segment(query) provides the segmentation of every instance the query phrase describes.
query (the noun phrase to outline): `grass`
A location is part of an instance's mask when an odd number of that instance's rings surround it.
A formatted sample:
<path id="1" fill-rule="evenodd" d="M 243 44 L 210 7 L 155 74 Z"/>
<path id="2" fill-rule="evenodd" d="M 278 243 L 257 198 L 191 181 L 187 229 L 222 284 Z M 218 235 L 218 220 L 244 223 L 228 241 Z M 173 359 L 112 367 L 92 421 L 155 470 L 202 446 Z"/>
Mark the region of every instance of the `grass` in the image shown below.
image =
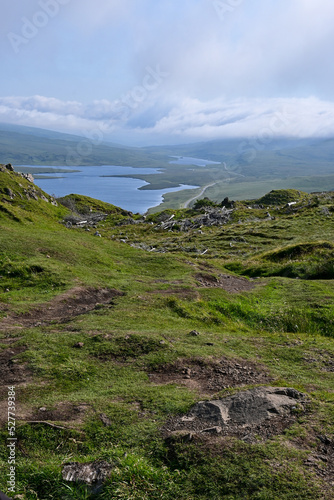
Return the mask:
<path id="1" fill-rule="evenodd" d="M 5 328 L 0 331 L 0 354 L 18 348 L 14 364 L 27 370 L 26 384 L 17 383 L 17 493 L 26 499 L 84 499 L 90 498 L 203 500 L 208 498 L 232 500 L 331 499 L 334 490 L 306 461 L 311 454 L 319 454 L 319 435 L 333 437 L 333 308 L 334 286 L 332 280 L 333 235 L 332 219 L 333 193 L 299 200 L 290 211 L 282 204 L 268 207 L 275 219 L 268 218 L 267 209 L 249 208 L 248 203 L 238 203 L 230 223 L 225 226 L 186 233 L 155 229 L 162 216 L 194 217 L 197 211 L 173 210 L 147 219 L 153 224 L 117 225 L 129 215 L 116 208 L 85 197 L 73 196 L 66 207 L 24 198 L 25 180 L 0 171 L 1 210 L 0 259 L 0 314 L 3 318 L 24 313 L 41 303 L 47 308 L 53 298 L 74 287 L 116 288 L 124 293 L 107 306 L 100 305 L 90 312 L 60 322 Z M 185 414 L 196 401 L 225 394 L 226 389 L 214 394 L 204 394 L 196 388 L 176 383 L 152 383 L 150 374 L 163 366 L 182 360 L 219 360 L 223 358 L 257 363 L 268 370 L 272 385 L 292 387 L 308 394 L 310 405 L 308 413 L 299 415 L 294 424 L 281 435 L 251 445 L 234 437 L 221 441 L 206 442 L 197 438 L 189 443 L 177 437 L 165 439 L 160 429 L 170 417 Z M 84 485 L 64 482 L 61 474 L 63 463 L 74 461 L 85 463 L 103 459 L 113 465 L 111 476 L 101 492 L 93 494 Z M 199 287 L 198 273 L 215 277 L 224 274 L 254 278 L 252 291 L 231 294 L 218 287 Z M 83 213 L 90 210 L 108 213 L 108 218 L 97 226 L 103 238 L 98 238 L 81 228 L 68 229 L 60 222 L 73 211 Z M 7 433 L 5 425 L 1 430 L 0 465 L 1 471 L 0 488 L 5 492 L 8 452 L 6 445 Z M 46 420 L 65 429 L 54 428 L 41 424 L 29 424 L 26 420 Z M 3 192 L 9 180 L 17 196 L 12 200 Z M 143 244 L 156 250 L 145 251 L 134 247 Z M 194 328 L 201 333 L 197 338 L 188 334 Z M 103 425 L 101 413 L 109 419 L 110 426 Z M 326 471 L 327 463 L 319 464 Z M 197 250 L 207 250 L 203 256 Z"/>

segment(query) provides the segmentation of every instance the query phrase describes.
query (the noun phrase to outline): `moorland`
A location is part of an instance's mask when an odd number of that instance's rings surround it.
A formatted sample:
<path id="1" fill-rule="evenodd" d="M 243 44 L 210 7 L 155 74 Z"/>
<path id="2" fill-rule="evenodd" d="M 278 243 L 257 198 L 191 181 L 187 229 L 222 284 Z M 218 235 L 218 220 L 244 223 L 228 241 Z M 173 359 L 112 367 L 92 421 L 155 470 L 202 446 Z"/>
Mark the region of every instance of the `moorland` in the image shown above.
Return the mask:
<path id="1" fill-rule="evenodd" d="M 334 191 L 311 193 L 297 189 L 269 189 L 266 195 L 244 200 L 210 199 L 204 197 L 187 208 L 170 208 L 142 216 L 88 197 L 73 194 L 57 200 L 40 189 L 28 178 L 3 165 L 0 169 L 0 406 L 1 410 L 0 489 L 15 499 L 143 499 L 310 500 L 334 498 L 334 343 L 333 303 L 334 293 Z M 259 391 L 271 390 L 271 406 L 262 413 L 254 402 L 251 411 L 255 421 L 237 419 L 208 416 L 207 409 L 237 402 L 244 415 L 250 412 L 242 406 L 247 395 L 259 402 Z M 8 456 L 8 387 L 15 387 L 16 485 L 13 493 L 7 492 Z M 74 467 L 78 479 L 83 463 L 100 473 L 101 482 L 70 481 L 66 467 Z M 278 406 L 278 395 L 284 406 Z"/>

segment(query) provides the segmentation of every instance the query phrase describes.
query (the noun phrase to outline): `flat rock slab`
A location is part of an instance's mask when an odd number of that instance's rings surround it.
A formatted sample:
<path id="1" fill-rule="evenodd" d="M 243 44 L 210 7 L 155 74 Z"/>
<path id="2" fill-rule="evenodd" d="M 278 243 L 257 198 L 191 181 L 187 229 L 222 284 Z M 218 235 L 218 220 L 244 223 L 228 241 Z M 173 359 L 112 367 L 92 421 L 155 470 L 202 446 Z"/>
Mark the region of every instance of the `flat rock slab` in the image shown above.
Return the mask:
<path id="1" fill-rule="evenodd" d="M 289 388 L 262 387 L 241 392 L 235 395 L 218 400 L 198 402 L 192 409 L 187 418 L 203 420 L 209 425 L 223 427 L 230 426 L 247 426 L 261 423 L 263 421 L 273 417 L 290 415 L 293 410 L 297 407 L 298 403 L 305 400 L 305 395 L 293 389 Z"/>
<path id="2" fill-rule="evenodd" d="M 194 405 L 188 414 L 182 417 L 171 417 L 162 429 L 163 434 L 167 440 L 182 433 L 189 437 L 200 436 L 210 439 L 216 437 L 233 436 L 250 443 L 269 439 L 273 436 L 281 434 L 296 421 L 296 417 L 299 411 L 306 411 L 308 400 L 306 395 L 292 388 L 266 387 L 259 387 L 251 390 L 242 391 L 234 395 L 217 400 L 207 401 L 201 401 Z"/>

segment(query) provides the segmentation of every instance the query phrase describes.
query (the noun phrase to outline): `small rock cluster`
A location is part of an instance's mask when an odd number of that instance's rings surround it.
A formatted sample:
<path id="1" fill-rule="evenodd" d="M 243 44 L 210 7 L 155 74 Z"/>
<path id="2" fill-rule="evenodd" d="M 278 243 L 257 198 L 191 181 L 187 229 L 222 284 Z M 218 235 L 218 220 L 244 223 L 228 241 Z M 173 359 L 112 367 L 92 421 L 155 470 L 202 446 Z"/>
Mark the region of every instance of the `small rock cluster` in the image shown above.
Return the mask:
<path id="1" fill-rule="evenodd" d="M 204 226 L 207 227 L 218 226 L 227 224 L 234 209 L 227 209 L 224 207 L 220 208 L 210 207 L 206 207 L 204 213 L 192 218 L 188 218 L 180 220 L 175 220 L 173 216 L 166 221 L 161 222 L 157 227 L 157 229 L 169 230 L 173 230 L 177 229 L 184 232 L 196 229 L 199 229 Z"/>
<path id="2" fill-rule="evenodd" d="M 108 214 L 98 213 L 91 213 L 87 215 L 75 215 L 73 214 L 66 217 L 63 222 L 67 228 L 78 227 L 87 229 L 91 228 L 95 228 L 97 224 L 104 221 L 108 216 Z M 97 232 L 99 234 L 95 234 L 97 237 L 100 234 Z"/>

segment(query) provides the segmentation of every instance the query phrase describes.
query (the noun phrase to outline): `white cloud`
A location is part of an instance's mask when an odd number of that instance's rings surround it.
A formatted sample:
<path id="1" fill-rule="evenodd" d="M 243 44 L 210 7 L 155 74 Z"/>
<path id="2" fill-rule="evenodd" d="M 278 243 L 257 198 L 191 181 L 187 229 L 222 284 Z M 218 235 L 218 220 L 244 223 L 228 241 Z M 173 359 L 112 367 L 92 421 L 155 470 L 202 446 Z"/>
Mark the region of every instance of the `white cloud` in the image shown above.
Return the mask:
<path id="1" fill-rule="evenodd" d="M 105 139 L 122 140 L 127 143 L 139 143 L 148 144 L 152 143 L 201 141 L 222 138 L 261 137 L 326 137 L 334 135 L 334 102 L 322 101 L 315 97 L 299 99 L 293 98 L 240 99 L 228 101 L 220 99 L 205 102 L 189 98 L 169 104 L 169 108 L 165 113 L 150 117 L 151 126 L 147 127 L 146 114 L 154 113 L 155 107 L 150 101 L 138 110 L 127 110 L 129 114 L 124 113 L 124 106 L 118 102 L 98 101 L 85 105 L 75 101 L 66 102 L 41 96 L 31 97 L 9 97 L 0 99 L 0 121 L 44 128 L 64 132 L 82 134 L 98 129 L 103 131 Z"/>

